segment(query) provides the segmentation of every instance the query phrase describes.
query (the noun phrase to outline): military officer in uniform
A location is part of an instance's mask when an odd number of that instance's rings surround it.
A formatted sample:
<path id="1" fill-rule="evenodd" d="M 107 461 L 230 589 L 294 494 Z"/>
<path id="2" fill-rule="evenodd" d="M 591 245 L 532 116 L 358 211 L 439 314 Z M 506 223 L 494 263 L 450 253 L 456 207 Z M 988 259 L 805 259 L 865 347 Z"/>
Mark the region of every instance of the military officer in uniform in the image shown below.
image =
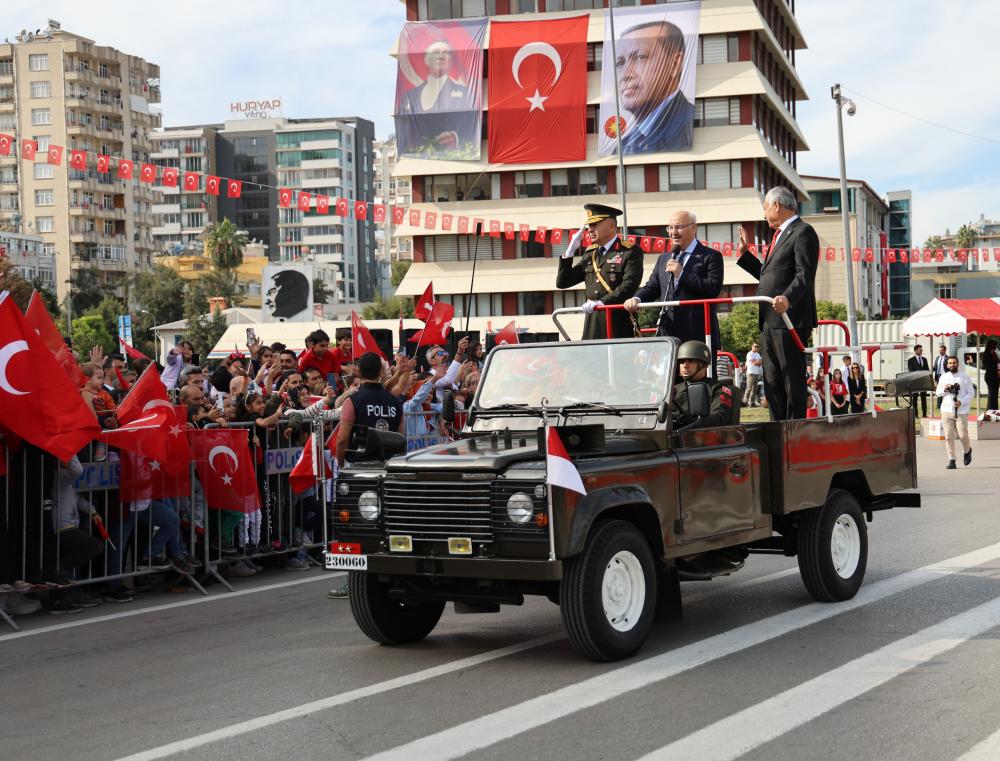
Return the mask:
<path id="1" fill-rule="evenodd" d="M 699 421 L 691 428 L 704 428 L 739 424 L 740 419 L 740 396 L 735 392 L 731 383 L 706 378 L 710 360 L 710 352 L 707 345 L 700 341 L 687 341 L 678 349 L 678 367 L 681 381 L 675 385 L 670 410 L 674 428 L 678 428 Z M 710 395 L 710 406 L 708 415 L 699 419 L 691 413 L 688 403 L 688 385 L 701 382 L 707 383 Z"/>
<path id="2" fill-rule="evenodd" d="M 623 212 L 612 207 L 598 204 L 588 204 L 584 207 L 587 212 L 586 224 L 573 236 L 559 263 L 556 287 L 562 289 L 584 282 L 587 302 L 583 305 L 586 315 L 583 340 L 607 338 L 605 313 L 594 309 L 601 305 L 622 304 L 634 295 L 641 282 L 643 274 L 642 252 L 639 248 L 622 240 L 617 233 L 617 217 Z M 613 338 L 631 338 L 634 334 L 630 315 L 624 310 L 613 310 L 612 315 Z M 574 264 L 573 257 L 580 248 L 584 233 L 589 228 L 593 243 L 584 250 L 580 261 Z"/>

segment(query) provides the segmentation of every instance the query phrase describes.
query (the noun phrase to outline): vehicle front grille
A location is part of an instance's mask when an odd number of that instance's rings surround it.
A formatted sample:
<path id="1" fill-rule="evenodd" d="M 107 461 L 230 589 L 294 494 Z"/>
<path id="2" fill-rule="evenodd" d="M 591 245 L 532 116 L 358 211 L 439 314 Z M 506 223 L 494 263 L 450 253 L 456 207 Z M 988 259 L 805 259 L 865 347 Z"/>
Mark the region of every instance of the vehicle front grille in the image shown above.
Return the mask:
<path id="1" fill-rule="evenodd" d="M 489 482 L 445 481 L 400 481 L 386 480 L 383 485 L 383 501 L 386 531 L 390 534 L 407 534 L 416 539 L 445 540 L 449 537 L 467 537 L 475 541 L 488 542 L 493 539 L 490 520 L 491 486 Z"/>

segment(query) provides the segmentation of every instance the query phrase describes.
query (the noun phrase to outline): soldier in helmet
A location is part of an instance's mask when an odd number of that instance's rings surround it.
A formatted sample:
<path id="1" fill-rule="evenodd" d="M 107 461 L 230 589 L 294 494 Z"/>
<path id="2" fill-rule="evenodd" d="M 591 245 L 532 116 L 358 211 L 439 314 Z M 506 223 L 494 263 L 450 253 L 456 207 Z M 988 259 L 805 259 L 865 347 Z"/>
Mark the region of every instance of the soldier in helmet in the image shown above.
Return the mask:
<path id="1" fill-rule="evenodd" d="M 739 424 L 740 417 L 740 399 L 730 383 L 711 379 L 707 377 L 710 360 L 710 352 L 707 345 L 700 341 L 686 341 L 678 350 L 678 368 L 681 381 L 675 384 L 673 398 L 669 407 L 674 427 L 678 428 L 699 421 L 691 428 L 704 428 Z M 699 420 L 691 413 L 688 401 L 688 388 L 691 383 L 707 383 L 710 397 L 709 414 Z"/>
<path id="2" fill-rule="evenodd" d="M 622 240 L 617 234 L 617 217 L 623 212 L 613 207 L 597 204 L 588 204 L 584 207 L 587 212 L 586 224 L 575 233 L 560 260 L 556 283 L 557 289 L 569 288 L 584 281 L 587 300 L 583 306 L 587 314 L 583 335 L 583 340 L 607 338 L 605 312 L 595 310 L 596 306 L 622 304 L 634 295 L 641 282 L 643 274 L 642 252 L 635 246 Z M 614 310 L 612 314 L 613 338 L 630 338 L 634 335 L 630 316 L 623 310 Z M 584 233 L 589 228 L 593 242 L 584 250 L 580 262 L 573 264 L 573 256 L 580 248 Z"/>

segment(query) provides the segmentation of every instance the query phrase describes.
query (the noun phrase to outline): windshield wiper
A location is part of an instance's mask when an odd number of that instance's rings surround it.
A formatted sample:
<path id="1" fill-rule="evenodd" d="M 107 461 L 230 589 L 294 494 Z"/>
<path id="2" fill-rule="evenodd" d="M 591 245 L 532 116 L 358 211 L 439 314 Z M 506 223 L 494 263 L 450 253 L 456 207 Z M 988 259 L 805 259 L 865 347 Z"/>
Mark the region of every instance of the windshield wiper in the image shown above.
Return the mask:
<path id="1" fill-rule="evenodd" d="M 529 406 L 527 403 L 502 403 L 502 404 L 486 407 L 482 407 L 478 408 L 478 411 L 489 411 L 515 409 L 523 409 Z"/>
<path id="2" fill-rule="evenodd" d="M 563 406 L 558 409 L 561 415 L 567 410 L 575 410 L 594 409 L 603 411 L 616 416 L 621 417 L 623 413 L 618 409 L 609 405 L 599 402 L 585 401 L 583 402 L 578 402 Z"/>

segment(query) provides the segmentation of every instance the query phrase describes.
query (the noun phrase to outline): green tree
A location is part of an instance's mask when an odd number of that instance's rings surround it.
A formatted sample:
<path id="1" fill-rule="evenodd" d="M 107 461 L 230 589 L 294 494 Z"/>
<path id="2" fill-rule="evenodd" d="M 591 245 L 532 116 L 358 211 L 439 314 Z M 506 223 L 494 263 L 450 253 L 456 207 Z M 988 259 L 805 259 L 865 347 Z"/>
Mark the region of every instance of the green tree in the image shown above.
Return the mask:
<path id="1" fill-rule="evenodd" d="M 116 350 L 117 342 L 114 336 L 108 329 L 103 318 L 100 314 L 88 314 L 72 320 L 72 337 L 74 349 L 78 352 L 80 357 L 86 357 L 94 346 L 100 346 L 106 354 Z"/>
<path id="2" fill-rule="evenodd" d="M 384 319 L 398 319 L 401 308 L 404 317 L 414 317 L 414 308 L 412 299 L 408 298 L 394 297 L 383 299 L 379 296 L 371 303 L 364 306 L 362 316 L 365 320 Z"/>
<path id="3" fill-rule="evenodd" d="M 955 236 L 955 246 L 964 249 L 972 248 L 975 244 L 978 236 L 975 230 L 970 226 L 966 224 L 960 227 Z"/>
<path id="4" fill-rule="evenodd" d="M 336 293 L 329 288 L 323 280 L 318 278 L 314 278 L 312 286 L 314 304 L 319 304 L 324 305 L 332 302 Z"/>
<path id="5" fill-rule="evenodd" d="M 391 265 L 391 283 L 394 288 L 398 287 L 404 278 L 409 269 L 412 264 L 412 260 L 400 260 L 393 261 Z"/>
<path id="6" fill-rule="evenodd" d="M 30 300 L 32 289 L 31 284 L 24 280 L 17 269 L 9 259 L 0 257 L 0 292 L 9 291 L 15 303 L 23 312 Z"/>
<path id="7" fill-rule="evenodd" d="M 845 321 L 849 318 L 846 305 L 837 303 L 832 301 L 821 300 L 817 302 L 817 315 L 819 320 L 838 320 Z"/>
<path id="8" fill-rule="evenodd" d="M 940 249 L 946 247 L 944 242 L 941 236 L 930 236 L 924 243 L 924 248 L 928 248 L 932 250 Z"/>
<path id="9" fill-rule="evenodd" d="M 207 314 L 209 310 L 209 298 L 222 297 L 228 306 L 238 306 L 239 299 L 238 288 L 235 274 L 230 271 L 212 271 L 195 280 L 187 282 L 183 299 L 183 317 L 189 319 L 193 315 Z"/>
<path id="10" fill-rule="evenodd" d="M 194 351 L 202 358 L 206 357 L 222 337 L 228 326 L 225 316 L 220 312 L 209 314 L 199 314 L 188 318 L 188 323 L 185 333 L 185 339 L 190 341 L 194 347 Z"/>
<path id="11" fill-rule="evenodd" d="M 213 266 L 222 271 L 231 271 L 242 265 L 244 252 L 247 241 L 247 235 L 245 231 L 240 231 L 232 221 L 227 218 L 219 222 L 211 225 L 204 231 L 205 252 L 209 256 Z"/>
<path id="12" fill-rule="evenodd" d="M 105 290 L 99 285 L 97 270 L 93 267 L 74 270 L 70 280 L 72 314 L 77 315 L 85 314 L 96 308 L 105 295 Z"/>
<path id="13" fill-rule="evenodd" d="M 175 321 L 183 318 L 183 301 L 186 282 L 172 269 L 158 264 L 150 271 L 137 274 L 134 279 L 133 294 L 140 310 L 148 312 L 151 326 Z"/>
<path id="14" fill-rule="evenodd" d="M 722 349 L 741 356 L 748 352 L 753 342 L 758 340 L 760 333 L 758 325 L 758 305 L 750 303 L 736 304 L 728 314 L 720 316 L 719 323 Z"/>

